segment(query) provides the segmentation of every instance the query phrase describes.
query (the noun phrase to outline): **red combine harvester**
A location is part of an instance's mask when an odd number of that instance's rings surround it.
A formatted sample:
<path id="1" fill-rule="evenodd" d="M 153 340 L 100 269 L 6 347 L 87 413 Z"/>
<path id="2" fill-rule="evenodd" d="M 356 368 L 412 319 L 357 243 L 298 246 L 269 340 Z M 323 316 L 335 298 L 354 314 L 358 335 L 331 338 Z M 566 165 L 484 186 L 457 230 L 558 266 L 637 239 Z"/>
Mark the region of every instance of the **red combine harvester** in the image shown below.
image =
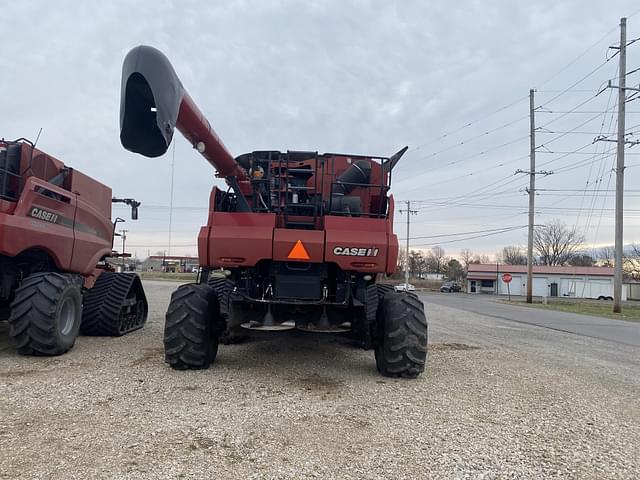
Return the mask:
<path id="1" fill-rule="evenodd" d="M 376 284 L 377 277 L 395 272 L 398 252 L 398 239 L 393 233 L 394 200 L 389 193 L 392 170 L 407 148 L 389 158 L 301 151 L 256 151 L 233 158 L 184 88 L 167 58 L 153 47 L 135 47 L 124 59 L 120 119 L 122 145 L 128 150 L 153 158 L 166 153 L 176 127 L 227 183 L 226 191 L 213 187 L 210 195 L 208 223 L 199 230 L 198 247 L 201 270 L 197 283 L 183 285 L 173 293 L 166 317 L 164 342 L 166 361 L 175 369 L 205 369 L 215 360 L 220 340 L 234 339 L 248 330 L 300 330 L 343 333 L 357 340 L 364 348 L 374 348 L 378 371 L 387 376 L 417 377 L 424 369 L 427 352 L 427 325 L 422 304 L 413 293 L 395 293 L 391 287 Z"/>
<path id="2" fill-rule="evenodd" d="M 132 199 L 112 199 L 111 189 L 39 150 L 26 139 L 7 141 L 3 139 L 0 143 L 0 320 L 9 320 L 9 332 L 20 354 L 58 355 L 70 350 L 80 332 L 86 335 L 118 336 L 142 327 L 146 320 L 148 309 L 146 298 L 139 277 L 133 273 L 116 273 L 106 260 L 115 254 L 112 250 L 115 223 L 111 221 L 111 201 L 125 203 L 132 207 L 132 218 L 136 220 L 139 203 Z"/>

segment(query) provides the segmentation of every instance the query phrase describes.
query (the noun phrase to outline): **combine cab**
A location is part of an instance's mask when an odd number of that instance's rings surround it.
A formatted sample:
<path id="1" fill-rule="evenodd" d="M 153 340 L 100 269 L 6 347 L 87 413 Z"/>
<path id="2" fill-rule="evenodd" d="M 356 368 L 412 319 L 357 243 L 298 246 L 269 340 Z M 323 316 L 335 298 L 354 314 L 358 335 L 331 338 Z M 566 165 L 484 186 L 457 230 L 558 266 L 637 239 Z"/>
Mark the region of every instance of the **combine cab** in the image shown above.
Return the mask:
<path id="1" fill-rule="evenodd" d="M 152 158 L 166 153 L 176 127 L 228 183 L 226 191 L 213 187 L 210 197 L 208 223 L 199 230 L 198 247 L 201 272 L 198 283 L 183 285 L 173 293 L 166 318 L 164 343 L 166 360 L 175 369 L 205 369 L 214 361 L 220 341 L 228 342 L 252 331 L 301 330 L 349 335 L 366 348 L 374 348 L 378 370 L 386 376 L 417 377 L 424 369 L 427 351 L 427 326 L 422 304 L 413 293 L 398 293 L 375 281 L 382 275 L 395 272 L 399 244 L 393 232 L 394 198 L 389 194 L 392 170 L 407 148 L 389 158 L 383 157 L 301 151 L 256 151 L 233 158 L 185 90 L 167 58 L 155 48 L 140 45 L 126 56 L 123 67 L 121 107 L 121 142 L 125 148 Z"/>
<path id="2" fill-rule="evenodd" d="M 77 334 L 118 336 L 142 327 L 146 320 L 148 307 L 139 277 L 132 273 L 115 273 L 107 260 L 112 254 L 114 226 L 111 220 L 111 189 L 39 150 L 29 141 L 21 139 L 15 141 L 0 140 L 0 320 L 9 320 L 9 332 L 20 354 L 59 355 L 73 347 Z M 132 217 L 137 217 L 138 202 L 131 199 L 116 200 L 132 205 Z"/>

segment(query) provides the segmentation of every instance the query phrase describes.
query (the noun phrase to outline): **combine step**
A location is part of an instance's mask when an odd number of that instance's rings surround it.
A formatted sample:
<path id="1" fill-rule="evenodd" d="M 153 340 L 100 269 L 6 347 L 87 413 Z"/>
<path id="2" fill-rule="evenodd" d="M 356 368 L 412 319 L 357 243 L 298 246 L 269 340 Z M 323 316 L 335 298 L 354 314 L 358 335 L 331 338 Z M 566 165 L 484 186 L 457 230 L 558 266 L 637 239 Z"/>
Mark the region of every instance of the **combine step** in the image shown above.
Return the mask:
<path id="1" fill-rule="evenodd" d="M 140 279 L 136 273 L 122 273 L 104 272 L 98 278 L 93 288 L 88 291 L 84 297 L 81 331 L 82 335 L 99 336 L 120 336 L 143 327 L 146 321 L 148 312 L 148 305 Z"/>

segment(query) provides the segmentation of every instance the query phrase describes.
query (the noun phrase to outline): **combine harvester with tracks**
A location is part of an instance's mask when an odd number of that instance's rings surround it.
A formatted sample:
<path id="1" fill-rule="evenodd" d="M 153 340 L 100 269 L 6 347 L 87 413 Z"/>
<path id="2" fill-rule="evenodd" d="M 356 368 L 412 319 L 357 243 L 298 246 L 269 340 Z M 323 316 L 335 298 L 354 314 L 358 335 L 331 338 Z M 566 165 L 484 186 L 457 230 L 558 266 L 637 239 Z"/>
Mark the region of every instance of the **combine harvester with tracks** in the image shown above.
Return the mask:
<path id="1" fill-rule="evenodd" d="M 107 259 L 116 255 L 112 250 L 115 224 L 111 219 L 112 202 L 123 202 L 132 208 L 132 218 L 137 219 L 138 202 L 132 199 L 113 199 L 110 188 L 37 149 L 34 144 L 25 139 L 10 141 L 2 139 L 0 143 L 0 320 L 9 320 L 9 332 L 19 353 L 27 355 L 60 355 L 71 349 L 79 333 L 86 335 L 120 336 L 142 327 L 147 319 L 148 306 L 140 279 L 135 273 L 117 273 Z"/>
<path id="2" fill-rule="evenodd" d="M 427 353 L 427 327 L 423 304 L 413 293 L 395 293 L 392 287 L 375 283 L 381 276 L 395 272 L 399 245 L 393 230 L 394 201 L 390 192 L 392 171 L 407 147 L 390 157 L 383 157 L 303 151 L 256 151 L 233 158 L 182 85 L 167 57 L 151 46 L 134 47 L 124 60 L 121 89 L 120 136 L 124 148 L 148 157 L 157 157 L 166 153 L 176 128 L 226 181 L 228 189 L 213 188 L 210 195 L 208 221 L 201 229 L 197 240 L 201 272 L 197 282 L 181 286 L 173 293 L 166 317 L 164 340 L 166 361 L 175 369 L 205 369 L 216 359 L 219 343 L 243 336 L 243 332 L 298 329 L 307 331 L 335 333 L 349 336 L 366 348 L 373 348 L 379 373 L 394 377 L 416 377 L 424 370 Z"/>

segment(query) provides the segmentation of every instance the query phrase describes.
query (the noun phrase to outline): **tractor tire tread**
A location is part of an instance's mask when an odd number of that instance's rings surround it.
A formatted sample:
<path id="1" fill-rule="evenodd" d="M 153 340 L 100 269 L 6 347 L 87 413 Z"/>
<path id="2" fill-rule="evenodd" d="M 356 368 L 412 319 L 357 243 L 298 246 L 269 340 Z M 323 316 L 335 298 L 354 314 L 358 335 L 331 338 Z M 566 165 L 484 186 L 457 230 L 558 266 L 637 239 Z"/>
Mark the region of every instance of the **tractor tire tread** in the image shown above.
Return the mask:
<path id="1" fill-rule="evenodd" d="M 423 305 L 416 295 L 399 292 L 385 292 L 384 296 L 378 311 L 378 334 L 375 353 L 377 368 L 382 375 L 389 377 L 415 378 L 423 372 L 427 358 L 428 328 Z"/>
<path id="2" fill-rule="evenodd" d="M 76 322 L 72 329 L 70 341 L 62 339 L 56 330 L 58 322 L 56 316 L 58 301 L 67 289 L 75 289 L 77 293 L 71 293 L 78 296 L 78 309 L 82 309 L 81 302 L 80 283 L 73 275 L 49 272 L 32 274 L 24 280 L 15 293 L 15 297 L 11 304 L 11 311 L 9 319 L 9 334 L 16 346 L 18 353 L 25 355 L 61 355 L 73 347 L 78 333 L 80 321 L 80 310 Z"/>
<path id="3" fill-rule="evenodd" d="M 180 370 L 193 369 L 207 369 L 215 359 L 218 347 L 218 331 L 215 324 L 219 317 L 219 310 L 217 296 L 212 286 L 205 284 L 185 284 L 173 292 L 166 316 L 164 335 L 165 361 L 174 369 Z"/>

